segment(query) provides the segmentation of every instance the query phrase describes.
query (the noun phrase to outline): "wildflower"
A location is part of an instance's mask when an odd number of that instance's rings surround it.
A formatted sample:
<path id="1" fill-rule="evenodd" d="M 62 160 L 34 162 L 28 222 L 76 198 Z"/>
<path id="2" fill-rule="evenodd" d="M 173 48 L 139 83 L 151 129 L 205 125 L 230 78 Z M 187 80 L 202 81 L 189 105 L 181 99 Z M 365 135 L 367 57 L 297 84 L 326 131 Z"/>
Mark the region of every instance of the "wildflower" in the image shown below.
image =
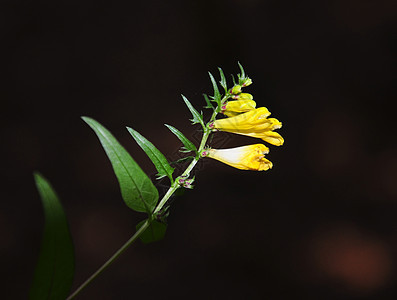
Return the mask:
<path id="1" fill-rule="evenodd" d="M 261 144 L 255 144 L 253 145 L 243 146 L 234 148 L 226 149 L 211 149 L 204 151 L 202 155 L 215 159 L 233 167 L 243 170 L 247 170 L 264 171 L 272 168 L 272 163 L 264 157 L 269 151 L 269 150 L 265 145 Z"/>
<path id="2" fill-rule="evenodd" d="M 228 118 L 220 119 L 216 120 L 210 124 L 210 128 L 216 129 L 222 131 L 228 132 L 259 138 L 271 144 L 278 146 L 282 145 L 284 142 L 284 140 L 279 133 L 273 131 L 273 130 L 281 128 L 282 124 L 281 122 L 274 118 L 266 118 L 271 114 L 266 107 L 262 107 Z"/>
<path id="3" fill-rule="evenodd" d="M 241 113 L 247 112 L 255 109 L 256 105 L 255 101 L 251 100 L 237 100 L 233 101 L 229 101 L 224 105 L 222 107 L 222 111 L 220 111 L 229 117 L 232 117 L 237 115 Z"/>

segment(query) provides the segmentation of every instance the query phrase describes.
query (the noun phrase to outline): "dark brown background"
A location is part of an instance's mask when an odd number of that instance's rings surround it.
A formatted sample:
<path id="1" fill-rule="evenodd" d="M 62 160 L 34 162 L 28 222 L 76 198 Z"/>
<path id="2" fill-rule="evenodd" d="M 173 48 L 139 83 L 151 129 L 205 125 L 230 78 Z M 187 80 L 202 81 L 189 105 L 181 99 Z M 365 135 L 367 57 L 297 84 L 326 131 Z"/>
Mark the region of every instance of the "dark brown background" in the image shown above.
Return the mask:
<path id="1" fill-rule="evenodd" d="M 233 299 L 395 299 L 396 258 L 397 160 L 394 87 L 396 64 L 396 8 L 392 1 L 258 1 L 141 1 L 109 2 L 67 1 L 3 1 L 0 9 L 2 53 L 1 126 L 2 175 L 0 222 L 2 280 L 2 299 L 22 299 L 26 297 L 39 249 L 43 219 L 42 210 L 31 173 L 37 169 L 52 182 L 62 200 L 74 239 L 77 263 L 74 288 L 100 266 L 132 233 L 143 215 L 130 211 L 123 203 L 111 167 L 95 135 L 81 119 L 82 114 L 93 117 L 110 129 L 149 175 L 154 175 L 154 167 L 128 134 L 124 126 L 131 126 L 152 141 L 170 159 L 175 159 L 180 143 L 163 124 L 172 124 L 193 139 L 197 134 L 189 122 L 190 115 L 181 98 L 183 92 L 198 109 L 204 102 L 201 94 L 212 92 L 207 70 L 216 73 L 219 65 L 228 75 L 238 72 L 237 61 L 241 62 L 255 83 L 246 90 L 253 94 L 259 106 L 266 106 L 284 125 L 280 132 L 286 140 L 284 147 L 271 147 L 268 157 L 274 164 L 273 170 L 263 173 L 239 171 L 214 161 L 204 162 L 196 176 L 196 189 L 173 201 L 166 240 L 152 245 L 136 244 L 80 295 L 81 299 Z M 259 142 L 254 139 L 223 134 L 217 140 L 225 148 Z"/>

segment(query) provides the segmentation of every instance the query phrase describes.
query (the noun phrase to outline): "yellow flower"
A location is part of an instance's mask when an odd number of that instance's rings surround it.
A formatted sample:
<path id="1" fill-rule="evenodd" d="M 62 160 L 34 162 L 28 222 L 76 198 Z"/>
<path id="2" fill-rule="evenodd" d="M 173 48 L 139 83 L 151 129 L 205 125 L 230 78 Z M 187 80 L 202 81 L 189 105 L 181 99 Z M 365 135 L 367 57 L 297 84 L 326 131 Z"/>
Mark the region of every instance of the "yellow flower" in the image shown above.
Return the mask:
<path id="1" fill-rule="evenodd" d="M 284 142 L 284 140 L 279 133 L 272 131 L 276 129 L 281 128 L 282 124 L 281 122 L 274 118 L 267 118 L 270 114 L 267 108 L 261 107 L 229 118 L 227 118 L 216 120 L 210 124 L 210 128 L 216 129 L 222 131 L 228 132 L 259 138 L 271 144 L 278 146 L 282 145 Z"/>
<path id="2" fill-rule="evenodd" d="M 228 149 L 211 149 L 204 151 L 202 155 L 215 159 L 233 167 L 243 170 L 247 170 L 264 171 L 269 169 L 273 166 L 271 162 L 263 156 L 268 153 L 269 149 L 265 145 L 261 144 L 254 144 L 256 145 L 251 145 Z"/>
<path id="3" fill-rule="evenodd" d="M 255 101 L 251 100 L 252 99 L 249 99 L 245 100 L 240 100 L 228 101 L 226 104 L 222 106 L 222 113 L 228 116 L 229 117 L 235 116 L 241 113 L 247 112 L 255 109 L 256 105 Z"/>
<path id="4" fill-rule="evenodd" d="M 252 94 L 246 93 L 239 93 L 241 94 L 233 95 L 232 97 L 233 99 L 238 100 L 253 100 L 253 98 Z"/>

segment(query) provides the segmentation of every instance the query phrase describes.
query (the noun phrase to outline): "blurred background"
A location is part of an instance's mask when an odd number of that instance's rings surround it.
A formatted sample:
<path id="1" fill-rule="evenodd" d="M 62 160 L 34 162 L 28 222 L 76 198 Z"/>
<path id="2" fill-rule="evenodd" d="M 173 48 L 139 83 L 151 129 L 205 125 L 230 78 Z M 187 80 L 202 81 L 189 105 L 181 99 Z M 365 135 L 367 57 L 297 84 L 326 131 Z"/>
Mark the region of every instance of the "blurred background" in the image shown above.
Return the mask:
<path id="1" fill-rule="evenodd" d="M 202 93 L 212 94 L 208 71 L 219 77 L 216 67 L 222 67 L 230 83 L 230 75 L 239 72 L 237 61 L 241 62 L 254 83 L 244 91 L 253 94 L 258 106 L 266 106 L 284 125 L 279 131 L 286 140 L 283 147 L 270 146 L 269 158 L 274 164 L 273 170 L 265 172 L 241 171 L 207 159 L 197 168 L 195 189 L 175 199 L 171 208 L 166 240 L 150 245 L 135 244 L 80 295 L 79 299 L 126 299 L 142 297 L 149 299 L 396 299 L 397 217 L 397 160 L 394 83 L 396 79 L 396 7 L 394 1 L 383 0 L 289 1 L 207 1 L 72 1 L 3 1 L 0 10 L 2 50 L 1 127 L 2 175 L 0 222 L 3 299 L 25 299 L 38 255 L 43 225 L 42 207 L 31 174 L 37 170 L 50 180 L 60 197 L 69 220 L 76 250 L 76 271 L 74 289 L 88 277 L 131 236 L 144 215 L 129 210 L 122 200 L 111 166 L 93 131 L 79 117 L 91 116 L 108 128 L 149 175 L 155 175 L 155 168 L 124 127 L 133 127 L 151 141 L 171 160 L 178 159 L 180 142 L 163 124 L 172 124 L 195 142 L 199 137 L 196 127 L 189 125 L 190 114 L 180 97 L 182 92 L 198 110 L 205 104 Z M 259 140 L 235 135 L 220 134 L 213 140 L 222 148 L 251 144 Z M 160 192 L 169 183 L 157 182 Z"/>

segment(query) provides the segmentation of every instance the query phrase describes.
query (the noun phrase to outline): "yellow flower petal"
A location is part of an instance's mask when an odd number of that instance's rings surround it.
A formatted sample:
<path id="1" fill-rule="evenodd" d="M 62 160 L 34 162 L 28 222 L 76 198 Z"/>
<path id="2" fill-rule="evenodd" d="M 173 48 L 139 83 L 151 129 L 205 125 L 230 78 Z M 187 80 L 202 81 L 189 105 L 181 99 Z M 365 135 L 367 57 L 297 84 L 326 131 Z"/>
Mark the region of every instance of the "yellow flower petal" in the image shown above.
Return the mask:
<path id="1" fill-rule="evenodd" d="M 270 114 L 267 108 L 261 107 L 238 115 L 233 117 L 215 120 L 213 123 L 213 127 L 222 131 L 227 131 L 234 132 L 231 130 L 244 129 L 249 129 L 255 126 L 266 122 L 267 118 Z"/>
<path id="2" fill-rule="evenodd" d="M 272 168 L 272 163 L 263 156 L 268 153 L 269 149 L 265 145 L 261 144 L 254 144 L 256 145 L 251 145 L 228 149 L 209 149 L 207 156 L 222 162 L 233 167 L 243 170 L 250 170 L 263 171 Z"/>
<path id="3" fill-rule="evenodd" d="M 279 146 L 283 144 L 284 140 L 281 135 L 273 131 L 273 130 L 281 128 L 282 124 L 281 122 L 274 118 L 267 118 L 270 114 L 266 107 L 261 107 L 229 118 L 227 118 L 216 120 L 209 127 L 224 131 L 244 135 L 253 137 L 260 138 L 265 141 L 274 145 Z"/>
<path id="4" fill-rule="evenodd" d="M 237 133 L 239 134 L 257 138 L 259 138 L 271 144 L 276 146 L 280 146 L 283 145 L 284 141 L 283 137 L 278 133 L 277 132 L 269 131 L 264 131 L 266 132 L 256 133 L 258 132 L 244 133 Z"/>
<path id="5" fill-rule="evenodd" d="M 232 117 L 237 115 L 241 113 L 244 113 L 255 109 L 256 105 L 255 101 L 249 99 L 247 100 L 241 100 L 229 101 L 223 106 L 222 107 L 222 113 L 223 113 L 229 117 Z"/>
<path id="6" fill-rule="evenodd" d="M 268 118 L 270 119 L 263 120 L 263 121 L 261 124 L 251 127 L 247 129 L 239 129 L 239 132 L 243 133 L 246 132 L 250 132 L 261 133 L 265 131 L 270 131 L 281 128 L 282 127 L 282 123 L 276 119 L 274 118 Z"/>
<path id="7" fill-rule="evenodd" d="M 233 95 L 232 97 L 233 99 L 238 100 L 253 100 L 253 95 L 248 93 L 239 93 L 241 94 Z"/>

